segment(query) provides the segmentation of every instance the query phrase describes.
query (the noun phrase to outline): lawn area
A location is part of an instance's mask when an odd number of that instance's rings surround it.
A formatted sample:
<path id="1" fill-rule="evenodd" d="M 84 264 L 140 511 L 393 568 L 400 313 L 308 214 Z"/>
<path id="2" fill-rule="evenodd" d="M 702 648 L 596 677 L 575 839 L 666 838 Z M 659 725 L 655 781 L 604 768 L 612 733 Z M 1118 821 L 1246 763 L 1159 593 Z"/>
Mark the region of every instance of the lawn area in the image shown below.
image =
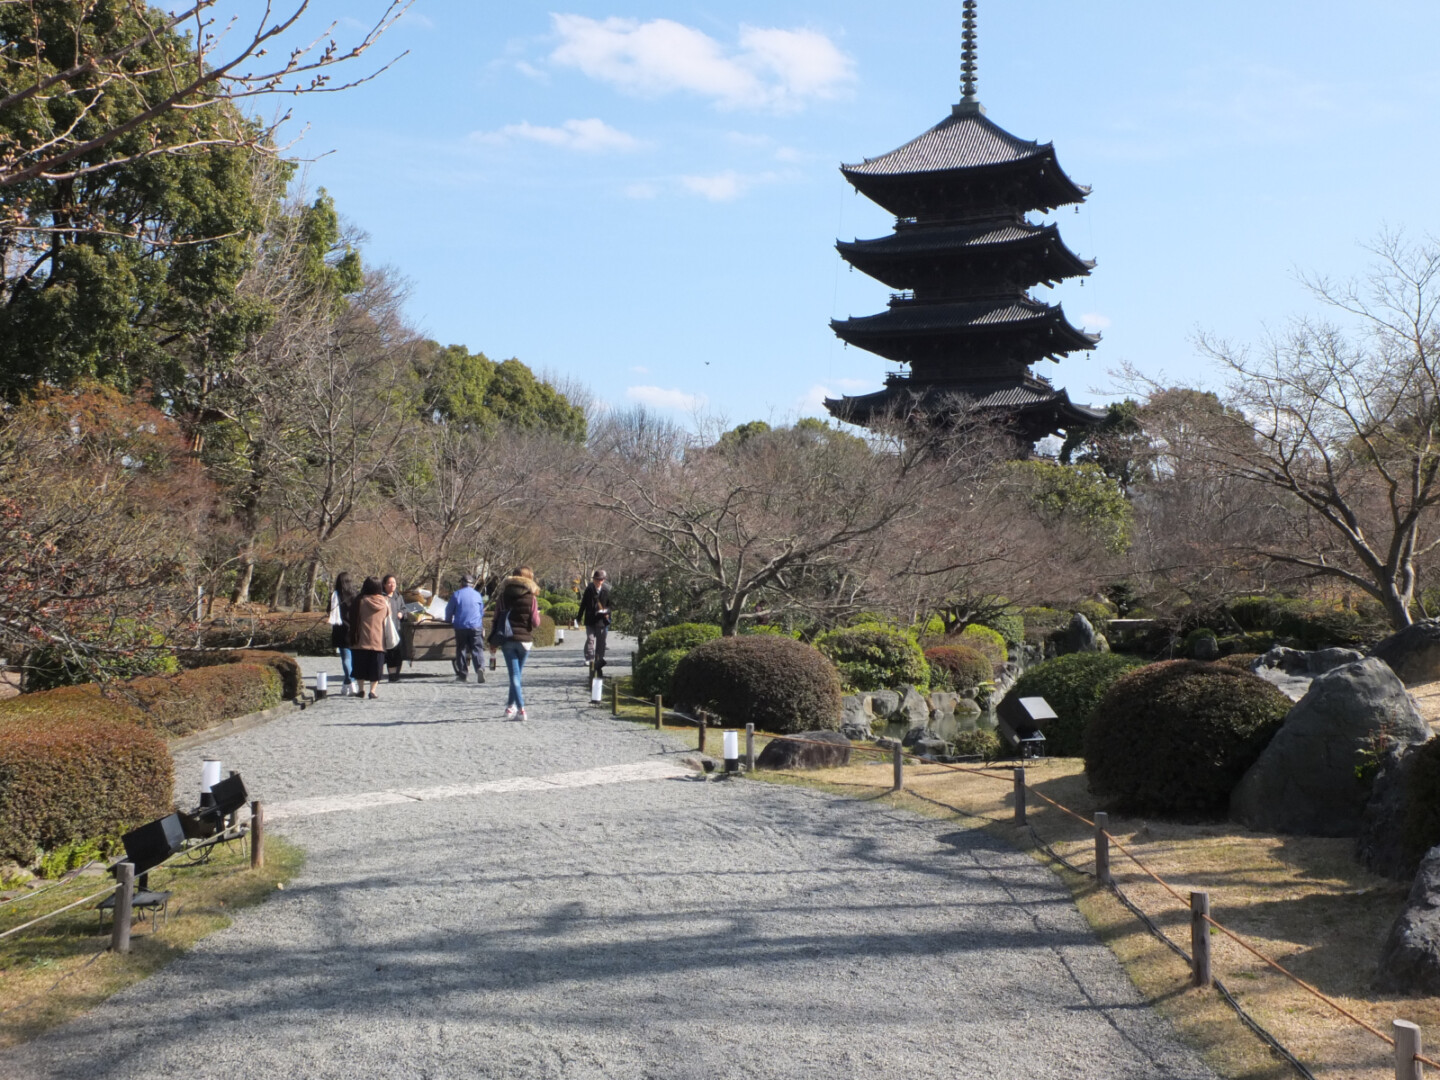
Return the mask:
<path id="1" fill-rule="evenodd" d="M 115 993 L 156 972 L 208 934 L 230 925 L 230 911 L 259 903 L 293 877 L 303 861 L 298 849 L 273 833 L 266 838 L 266 866 L 252 871 L 241 845 L 217 845 L 212 858 L 204 864 L 187 863 L 183 855 L 150 873 L 150 889 L 171 891 L 170 918 L 154 928 L 148 918 L 134 922 L 130 953 L 124 957 L 108 952 L 110 925 L 108 914 L 102 927 L 91 902 L 0 942 L 0 1049 L 32 1038 L 79 1015 Z M 86 873 L 41 895 L 39 889 L 0 906 L 0 933 L 101 890 L 111 883 L 111 876 Z"/>

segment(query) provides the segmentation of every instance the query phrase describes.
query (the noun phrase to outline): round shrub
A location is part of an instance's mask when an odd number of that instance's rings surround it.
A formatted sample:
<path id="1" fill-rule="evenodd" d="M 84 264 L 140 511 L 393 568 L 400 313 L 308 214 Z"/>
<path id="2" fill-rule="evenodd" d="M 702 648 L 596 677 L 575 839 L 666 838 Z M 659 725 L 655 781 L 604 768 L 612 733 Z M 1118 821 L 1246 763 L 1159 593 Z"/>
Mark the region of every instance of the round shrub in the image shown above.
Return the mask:
<path id="1" fill-rule="evenodd" d="M 1001 742 L 995 732 L 985 729 L 976 729 L 959 733 L 953 742 L 954 753 L 961 756 L 978 755 L 989 761 L 1000 756 L 1002 749 Z"/>
<path id="2" fill-rule="evenodd" d="M 548 647 L 556 644 L 556 621 L 548 615 L 541 613 L 540 622 L 532 630 L 532 640 L 535 647 Z"/>
<path id="3" fill-rule="evenodd" d="M 1139 668 L 1116 680 L 1094 711 L 1083 737 L 1085 765 L 1092 790 L 1126 810 L 1164 814 L 1215 814 L 1225 811 L 1232 790 L 1277 731 L 1293 703 L 1273 685 L 1248 672 L 1224 665 L 1178 659 Z"/>
<path id="4" fill-rule="evenodd" d="M 642 659 L 651 654 L 674 649 L 689 650 L 721 636 L 721 629 L 718 625 L 702 623 L 682 623 L 676 625 L 660 628 L 646 636 L 638 651 L 637 658 Z"/>
<path id="5" fill-rule="evenodd" d="M 667 700 L 672 696 L 671 685 L 675 670 L 681 660 L 691 651 L 682 648 L 665 650 L 653 653 L 636 662 L 631 686 L 636 696 L 649 699 L 661 694 Z"/>
<path id="6" fill-rule="evenodd" d="M 1008 650 L 1005 637 L 998 631 L 986 626 L 971 624 L 958 635 L 946 643 L 970 648 L 984 656 L 993 665 L 1005 664 L 1008 659 Z"/>
<path id="7" fill-rule="evenodd" d="M 1207 628 L 1198 628 L 1189 632 L 1184 639 L 1182 649 L 1185 655 L 1193 657 L 1197 655 L 1197 650 L 1205 648 L 1209 655 L 1215 655 L 1219 652 L 1218 638 L 1214 630 Z M 1211 644 L 1202 647 L 1202 642 L 1207 641 Z"/>
<path id="8" fill-rule="evenodd" d="M 993 678 L 993 668 L 991 662 L 978 651 L 961 645 L 943 645 L 926 650 L 924 656 L 929 665 L 933 683 L 946 689 L 956 690 L 974 687 Z"/>
<path id="9" fill-rule="evenodd" d="M 1245 670 L 1251 670 L 1253 663 L 1262 655 L 1258 653 L 1237 652 L 1222 657 L 1218 662 L 1224 665 Z"/>
<path id="10" fill-rule="evenodd" d="M 847 688 L 857 691 L 872 691 L 911 684 L 923 691 L 929 687 L 929 669 L 924 654 L 916 642 L 901 631 L 872 625 L 868 627 L 836 629 L 820 635 L 814 645 L 834 664 Z"/>
<path id="11" fill-rule="evenodd" d="M 767 635 L 720 638 L 696 647 L 681 659 L 672 678 L 672 692 L 680 710 L 704 709 L 719 715 L 728 725 L 739 726 L 752 721 L 759 729 L 780 734 L 793 734 L 809 730 L 838 730 L 841 719 L 841 680 L 835 668 L 817 648 L 788 638 Z"/>
<path id="12" fill-rule="evenodd" d="M 1079 756 L 1083 751 L 1083 735 L 1096 707 L 1115 681 L 1144 662 L 1137 658 L 1115 653 L 1076 653 L 1062 656 L 1040 664 L 1026 671 L 1007 694 L 1007 700 L 1018 702 L 1021 697 L 1043 697 L 1058 716 L 1044 727 L 1047 754 L 1055 756 Z"/>
<path id="13" fill-rule="evenodd" d="M 556 601 L 551 607 L 548 613 L 558 624 L 572 624 L 579 616 L 579 604 L 572 601 Z"/>

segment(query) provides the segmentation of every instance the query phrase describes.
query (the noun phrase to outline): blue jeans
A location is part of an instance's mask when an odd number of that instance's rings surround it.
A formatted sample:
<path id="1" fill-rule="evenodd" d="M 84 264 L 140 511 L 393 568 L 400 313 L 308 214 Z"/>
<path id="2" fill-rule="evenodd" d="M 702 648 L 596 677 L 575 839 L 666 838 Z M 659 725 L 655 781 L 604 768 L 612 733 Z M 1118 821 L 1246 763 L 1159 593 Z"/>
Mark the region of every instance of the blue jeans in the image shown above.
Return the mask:
<path id="1" fill-rule="evenodd" d="M 505 661 L 509 684 L 509 692 L 507 700 L 507 707 L 512 705 L 523 710 L 524 704 L 521 680 L 523 667 L 529 652 L 521 642 L 507 641 L 501 645 L 501 651 Z"/>
<path id="2" fill-rule="evenodd" d="M 350 648 L 342 647 L 337 650 L 341 661 L 342 673 L 342 680 L 345 684 L 353 681 L 352 652 Z"/>

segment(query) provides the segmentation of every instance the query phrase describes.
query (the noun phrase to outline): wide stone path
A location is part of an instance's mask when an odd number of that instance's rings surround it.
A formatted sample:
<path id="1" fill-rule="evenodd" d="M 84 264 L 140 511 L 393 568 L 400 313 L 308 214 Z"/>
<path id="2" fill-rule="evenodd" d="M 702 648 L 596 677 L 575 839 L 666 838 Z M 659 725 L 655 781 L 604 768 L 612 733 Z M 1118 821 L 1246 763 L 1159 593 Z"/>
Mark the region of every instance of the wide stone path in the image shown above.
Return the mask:
<path id="1" fill-rule="evenodd" d="M 321 707 L 181 753 L 177 766 L 187 802 L 206 753 L 241 771 L 253 795 L 275 809 L 276 828 L 308 853 L 297 881 L 155 977 L 120 994 L 81 1020 L 3 1056 L 0 1075 L 19 1078 L 297 1078 L 928 1078 L 1199 1078 L 1211 1075 L 1146 1006 L 1045 869 L 979 833 L 803 788 L 751 782 L 700 782 L 677 765 L 690 739 L 619 721 L 590 706 L 575 642 L 533 653 L 526 676 L 531 718 L 525 725 L 503 720 L 504 670 L 483 686 L 456 684 L 444 664 L 421 665 L 375 703 L 333 698 Z"/>

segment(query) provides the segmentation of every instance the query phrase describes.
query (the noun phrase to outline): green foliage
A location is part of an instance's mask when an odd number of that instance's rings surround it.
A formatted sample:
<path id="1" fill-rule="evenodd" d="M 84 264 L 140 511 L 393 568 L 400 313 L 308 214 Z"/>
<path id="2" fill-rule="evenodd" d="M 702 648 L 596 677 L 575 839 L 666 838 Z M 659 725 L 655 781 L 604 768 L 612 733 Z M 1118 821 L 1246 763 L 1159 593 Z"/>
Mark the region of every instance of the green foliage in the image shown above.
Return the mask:
<path id="1" fill-rule="evenodd" d="M 950 643 L 972 649 L 981 654 L 993 665 L 1001 665 L 1008 661 L 1008 652 L 1006 640 L 999 631 L 987 626 L 973 624 L 964 628 L 960 634 L 950 639 Z"/>
<path id="2" fill-rule="evenodd" d="M 929 687 L 930 671 L 924 655 L 916 642 L 905 633 L 894 629 L 874 625 L 833 630 L 818 636 L 814 644 L 835 666 L 848 689 L 854 691 L 871 691 L 911 684 L 923 691 Z"/>
<path id="3" fill-rule="evenodd" d="M 1195 657 L 1199 649 L 1203 647 L 1200 642 L 1207 640 L 1214 643 L 1218 651 L 1218 639 L 1214 630 L 1202 627 L 1189 632 L 1184 639 L 1182 646 L 1182 651 L 1186 656 Z"/>
<path id="4" fill-rule="evenodd" d="M 440 346 L 436 341 L 424 341 L 417 347 L 414 365 L 421 387 L 422 407 L 426 415 L 456 425 L 493 431 L 503 427 L 548 431 L 576 442 L 583 441 L 587 430 L 584 412 L 548 383 L 537 379 L 531 369 L 515 358 L 496 364 L 481 353 L 472 353 L 463 345 Z"/>
<path id="5" fill-rule="evenodd" d="M 924 657 L 928 664 L 933 685 L 940 689 L 959 690 L 977 687 L 982 683 L 990 681 L 994 675 L 992 663 L 979 651 L 960 645 L 941 645 L 925 651 Z"/>
<path id="6" fill-rule="evenodd" d="M 53 850 L 77 841 L 119 834 L 170 811 L 174 790 L 173 761 L 162 737 L 123 720 L 98 718 L 58 719 L 36 716 L 23 723 L 0 723 L 0 857 L 28 866 L 39 850 Z"/>
<path id="7" fill-rule="evenodd" d="M 1085 763 L 1092 790 L 1127 811 L 1182 815 L 1211 815 L 1225 812 L 1232 789 L 1278 730 L 1293 703 L 1273 685 L 1248 672 L 1224 665 L 1177 660 L 1140 667 L 1115 682 L 1093 713 L 1083 738 Z"/>
<path id="8" fill-rule="evenodd" d="M 550 608 L 548 614 L 559 624 L 568 625 L 578 619 L 579 609 L 579 604 L 573 601 L 566 600 L 553 603 Z"/>
<path id="9" fill-rule="evenodd" d="M 542 613 L 539 624 L 532 629 L 532 640 L 535 647 L 547 647 L 556 645 L 556 621 L 548 615 Z"/>
<path id="10" fill-rule="evenodd" d="M 1237 653 L 1256 655 L 1268 652 L 1275 644 L 1274 632 L 1264 631 L 1246 633 L 1229 635 L 1218 638 L 1217 643 L 1223 657 Z"/>
<path id="11" fill-rule="evenodd" d="M 1359 611 L 1307 599 L 1265 595 L 1240 597 L 1224 606 L 1224 614 L 1244 632 L 1268 632 L 1305 650 L 1336 646 L 1352 646 L 1385 636 L 1390 631 L 1383 621 Z"/>
<path id="12" fill-rule="evenodd" d="M 1016 701 L 1023 697 L 1043 697 L 1056 713 L 1058 718 L 1048 722 L 1044 729 L 1047 753 L 1056 756 L 1080 756 L 1083 751 L 1084 732 L 1098 704 L 1117 679 L 1143 663 L 1140 659 L 1113 653 L 1078 653 L 1064 655 L 1040 664 L 1026 671 L 1007 694 L 1007 698 Z"/>
<path id="13" fill-rule="evenodd" d="M 994 630 L 1001 635 L 1007 647 L 1017 647 L 1025 643 L 1025 620 L 1022 612 L 1014 609 L 1010 609 L 1003 612 L 980 620 L 978 624 Z"/>
<path id="14" fill-rule="evenodd" d="M 772 635 L 789 637 L 795 640 L 800 640 L 802 636 L 800 630 L 788 630 L 783 626 L 775 624 L 764 624 L 746 623 L 741 626 L 738 632 L 743 635 Z"/>
<path id="15" fill-rule="evenodd" d="M 1117 483 L 1096 464 L 1065 465 L 1037 458 L 1012 463 L 1008 466 L 1010 478 L 1020 494 L 1045 518 L 1052 521 L 1069 520 L 1075 522 L 1112 552 L 1123 552 L 1129 545 L 1133 516 L 1131 506 Z"/>
<path id="16" fill-rule="evenodd" d="M 910 629 L 911 636 L 919 640 L 923 640 L 927 638 L 937 638 L 945 635 L 945 621 L 940 615 L 933 615 Z"/>
<path id="17" fill-rule="evenodd" d="M 760 730 L 786 735 L 808 730 L 838 730 L 841 718 L 841 678 L 832 664 L 816 648 L 787 638 L 771 636 L 738 636 L 716 639 L 692 649 L 678 664 L 672 680 L 672 691 L 680 710 L 704 709 L 718 714 L 726 724 L 737 726 L 753 721 Z"/>
<path id="18" fill-rule="evenodd" d="M 1071 620 L 1071 612 L 1046 606 L 1026 607 L 1023 612 L 1025 639 L 1032 644 L 1037 644 L 1046 640 L 1050 635 L 1066 628 Z"/>
<path id="19" fill-rule="evenodd" d="M 662 694 L 667 701 L 672 696 L 671 685 L 675 671 L 680 662 L 692 650 L 688 648 L 673 648 L 654 651 L 637 661 L 634 669 L 633 686 L 636 696 L 648 699 Z"/>
<path id="20" fill-rule="evenodd" d="M 25 655 L 22 670 L 26 692 L 39 692 L 61 687 L 81 685 L 97 681 L 121 681 L 141 676 L 173 674 L 180 669 L 174 654 L 164 644 L 162 635 L 147 635 L 155 644 L 139 644 L 127 649 L 122 646 L 114 651 L 95 652 L 82 657 L 53 646 L 33 650 Z"/>
<path id="21" fill-rule="evenodd" d="M 1128 492 L 1135 482 L 1150 476 L 1151 447 L 1142 423 L 1140 406 L 1133 398 L 1108 405 L 1106 417 L 1098 425 L 1078 427 L 1068 434 L 1059 454 L 1061 464 L 1093 464 L 1118 484 L 1122 492 Z"/>
<path id="22" fill-rule="evenodd" d="M 644 639 L 638 651 L 638 658 L 642 659 L 657 652 L 679 649 L 686 651 L 721 636 L 721 629 L 718 625 L 698 623 L 683 623 L 655 630 Z"/>
<path id="23" fill-rule="evenodd" d="M 112 852 L 120 849 L 119 837 L 103 837 L 71 841 L 60 845 L 44 854 L 37 863 L 36 870 L 39 877 L 47 879 L 59 878 L 70 871 L 84 866 L 94 861 L 105 860 Z"/>
<path id="24" fill-rule="evenodd" d="M 985 729 L 976 729 L 959 733 L 953 741 L 954 754 L 961 756 L 978 755 L 988 762 L 1001 756 L 1003 747 L 997 734 L 993 731 Z"/>

